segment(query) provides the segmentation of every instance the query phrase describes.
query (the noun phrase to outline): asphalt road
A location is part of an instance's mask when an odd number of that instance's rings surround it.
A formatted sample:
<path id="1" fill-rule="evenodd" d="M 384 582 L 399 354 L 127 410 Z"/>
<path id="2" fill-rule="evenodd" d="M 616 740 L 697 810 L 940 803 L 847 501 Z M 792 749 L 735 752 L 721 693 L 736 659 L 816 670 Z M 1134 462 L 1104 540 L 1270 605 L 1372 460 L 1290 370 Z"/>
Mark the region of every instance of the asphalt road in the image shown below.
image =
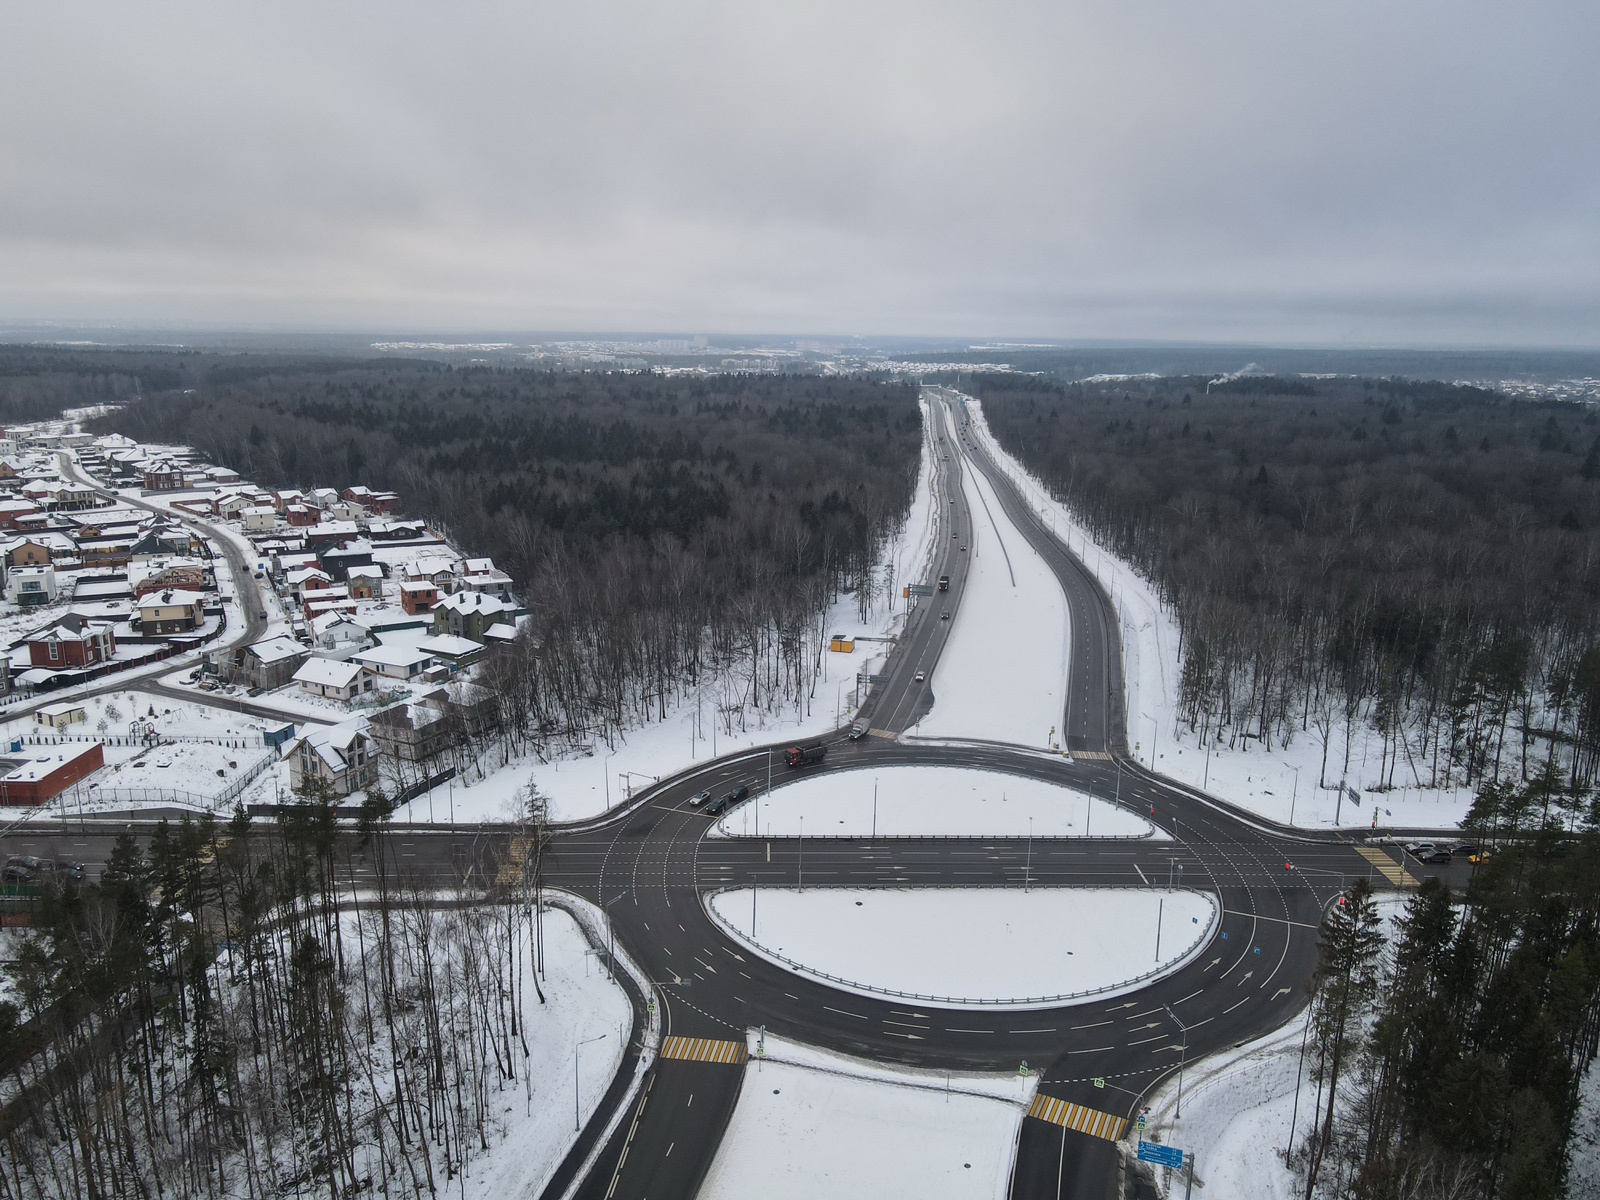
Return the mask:
<path id="1" fill-rule="evenodd" d="M 1024 1060 L 1040 1075 L 1040 1092 L 1128 1118 L 1150 1087 L 1188 1061 L 1276 1028 L 1303 1005 L 1323 907 L 1352 879 L 1374 871 L 1346 839 L 1285 830 L 1147 772 L 1125 754 L 1117 625 L 1097 583 L 1031 513 L 1011 485 L 966 437 L 947 433 L 953 413 L 935 430 L 943 544 L 932 574 L 949 573 L 951 590 L 923 600 L 862 712 L 873 728 L 891 734 L 910 728 L 932 701 L 926 683 L 952 625 L 938 615 L 948 608 L 958 621 L 973 520 L 958 483 L 964 470 L 982 471 L 1007 514 L 1056 573 L 1071 608 L 1070 686 L 1061 725 L 1072 760 L 1006 745 L 919 746 L 888 737 L 829 735 L 829 756 L 805 775 L 909 763 L 979 767 L 1072 786 L 1139 812 L 1171 834 L 1174 840 L 902 838 L 704 838 L 712 819 L 688 804 L 692 794 L 746 783 L 755 795 L 799 776 L 759 749 L 700 765 L 640 794 L 625 810 L 558 831 L 545 864 L 545 880 L 604 907 L 618 941 L 650 978 L 666 1035 L 741 1041 L 751 1027 L 849 1054 L 934 1068 L 1014 1072 Z M 1121 885 L 1161 889 L 1172 883 L 1213 892 L 1222 917 L 1206 949 L 1178 971 L 1128 995 L 1039 1009 L 949 1008 L 847 993 L 767 963 L 724 935 L 702 906 L 705 893 L 727 886 L 797 887 L 804 884 L 896 887 Z M 744 1072 L 732 1065 L 658 1059 L 582 1183 L 578 1195 L 616 1200 L 689 1200 L 701 1184 L 736 1103 Z M 1012 1197 L 1111 1197 L 1119 1174 L 1114 1144 L 1029 1117 L 1022 1125 Z M 396 868 L 443 881 L 491 879 L 508 846 L 506 830 L 407 827 L 384 835 Z M 61 854 L 95 865 L 109 849 L 111 829 L 75 834 L 20 830 L 7 840 L 56 838 Z M 559 1178 L 575 1178 L 582 1154 L 623 1104 L 627 1088 L 614 1086 Z M 359 878 L 370 872 L 370 847 L 352 851 L 351 871 Z M 950 402 L 932 388 L 936 413 Z"/>

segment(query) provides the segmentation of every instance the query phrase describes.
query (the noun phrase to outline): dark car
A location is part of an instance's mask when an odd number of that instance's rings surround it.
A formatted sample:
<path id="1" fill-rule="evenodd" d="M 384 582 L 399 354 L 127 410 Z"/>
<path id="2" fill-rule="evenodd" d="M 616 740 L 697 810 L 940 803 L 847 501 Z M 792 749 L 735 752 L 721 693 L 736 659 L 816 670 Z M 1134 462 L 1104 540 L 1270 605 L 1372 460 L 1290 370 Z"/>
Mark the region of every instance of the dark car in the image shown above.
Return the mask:
<path id="1" fill-rule="evenodd" d="M 34 856 L 22 855 L 9 856 L 0 872 L 0 877 L 5 883 L 18 884 L 28 884 L 38 882 L 44 873 L 42 860 Z"/>
<path id="2" fill-rule="evenodd" d="M 950 612 L 946 610 L 941 613 L 941 620 L 949 620 L 951 616 Z"/>
<path id="3" fill-rule="evenodd" d="M 750 796 L 750 788 L 746 785 L 739 785 L 729 792 L 724 799 L 729 804 L 737 803 L 742 801 Z"/>
<path id="4" fill-rule="evenodd" d="M 1422 862 L 1429 864 L 1446 864 L 1451 862 L 1453 858 L 1451 851 L 1445 848 L 1438 848 L 1415 856 Z"/>

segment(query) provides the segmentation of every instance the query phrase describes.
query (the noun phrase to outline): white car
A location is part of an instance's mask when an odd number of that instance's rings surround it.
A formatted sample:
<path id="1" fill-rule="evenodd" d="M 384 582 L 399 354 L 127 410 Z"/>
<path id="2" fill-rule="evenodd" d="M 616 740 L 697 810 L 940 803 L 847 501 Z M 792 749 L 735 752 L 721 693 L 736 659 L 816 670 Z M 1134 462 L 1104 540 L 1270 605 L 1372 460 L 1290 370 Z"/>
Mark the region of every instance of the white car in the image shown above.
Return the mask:
<path id="1" fill-rule="evenodd" d="M 915 682 L 920 683 L 925 682 L 925 672 L 920 670 L 915 673 Z"/>

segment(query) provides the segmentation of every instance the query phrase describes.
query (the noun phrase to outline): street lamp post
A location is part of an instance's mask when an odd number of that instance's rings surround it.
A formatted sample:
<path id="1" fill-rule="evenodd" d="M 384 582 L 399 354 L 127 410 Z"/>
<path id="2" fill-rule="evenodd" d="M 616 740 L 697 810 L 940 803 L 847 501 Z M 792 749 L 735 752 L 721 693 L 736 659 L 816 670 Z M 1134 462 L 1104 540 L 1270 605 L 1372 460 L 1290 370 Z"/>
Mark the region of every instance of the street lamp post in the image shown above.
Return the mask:
<path id="1" fill-rule="evenodd" d="M 1169 1016 L 1179 1027 L 1182 1032 L 1179 1085 L 1176 1102 L 1175 1119 L 1181 1119 L 1181 1104 L 1183 1089 L 1184 1072 L 1186 1059 L 1187 1026 L 1177 1018 L 1170 1006 L 1162 1005 Z"/>
<path id="2" fill-rule="evenodd" d="M 614 966 L 614 922 L 609 913 L 610 906 L 627 894 L 625 890 L 603 904 L 603 910 L 606 917 L 608 942 L 607 959 L 608 974 L 614 981 L 615 977 Z"/>

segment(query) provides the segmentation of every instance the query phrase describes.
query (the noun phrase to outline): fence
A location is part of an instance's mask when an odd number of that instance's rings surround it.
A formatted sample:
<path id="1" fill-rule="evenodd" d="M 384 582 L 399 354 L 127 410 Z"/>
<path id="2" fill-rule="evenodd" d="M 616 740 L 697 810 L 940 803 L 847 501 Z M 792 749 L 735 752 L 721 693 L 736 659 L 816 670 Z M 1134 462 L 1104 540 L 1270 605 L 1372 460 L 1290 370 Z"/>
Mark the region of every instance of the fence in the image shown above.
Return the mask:
<path id="1" fill-rule="evenodd" d="M 64 805 L 90 799 L 102 804 L 107 802 L 150 803 L 181 803 L 208 809 L 220 808 L 241 795 L 245 789 L 278 761 L 277 754 L 269 753 L 264 755 L 220 792 L 215 794 L 200 794 L 183 789 L 156 787 L 111 788 L 95 786 L 91 788 L 79 784 L 55 798 L 55 802 Z"/>
<path id="2" fill-rule="evenodd" d="M 123 735 L 59 734 L 47 735 L 28 734 L 11 740 L 20 740 L 27 745 L 55 745 L 72 742 L 98 742 L 105 746 L 128 747 L 174 743 L 211 744 L 234 749 L 260 748 L 270 745 L 262 734 L 211 735 L 189 735 L 163 733 L 153 740 Z"/>

